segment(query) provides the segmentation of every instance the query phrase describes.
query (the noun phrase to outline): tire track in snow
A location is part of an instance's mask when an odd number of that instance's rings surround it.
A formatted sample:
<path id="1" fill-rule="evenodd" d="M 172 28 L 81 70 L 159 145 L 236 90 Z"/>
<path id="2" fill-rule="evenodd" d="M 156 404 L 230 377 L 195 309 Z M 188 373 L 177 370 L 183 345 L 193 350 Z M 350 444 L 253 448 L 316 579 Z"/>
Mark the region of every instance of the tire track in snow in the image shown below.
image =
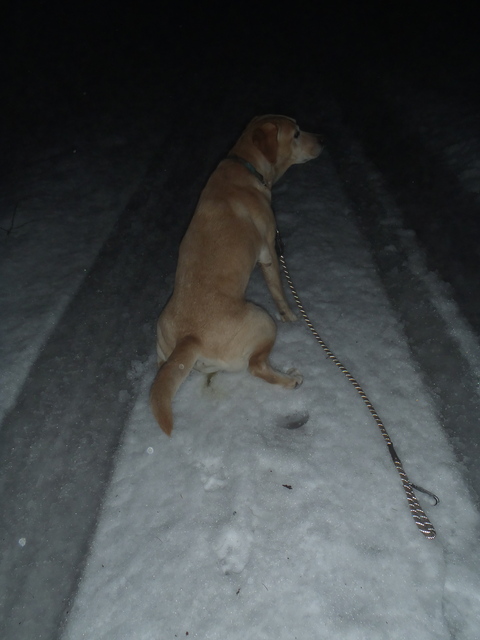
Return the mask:
<path id="1" fill-rule="evenodd" d="M 404 210 L 398 208 L 398 202 L 411 203 L 423 193 L 419 190 L 396 199 L 388 189 L 388 179 L 403 160 L 393 154 L 389 162 L 374 166 L 351 132 L 338 120 L 339 110 L 329 112 L 330 152 L 348 198 L 368 241 L 385 290 L 403 325 L 412 354 L 421 368 L 424 384 L 428 387 L 472 497 L 478 508 L 480 492 L 480 474 L 475 451 L 480 448 L 480 430 L 478 426 L 480 411 L 478 379 L 478 338 L 461 315 L 465 308 L 462 304 L 459 310 L 449 296 L 453 291 L 445 287 L 436 274 L 428 271 L 428 262 L 412 231 L 405 228 Z M 454 637 L 472 638 L 476 633 L 476 623 L 464 613 L 478 608 L 478 566 L 472 570 L 457 566 L 457 546 L 472 546 L 466 539 L 468 526 L 464 528 L 454 519 L 458 541 L 445 543 L 445 567 L 443 601 L 445 621 Z M 440 181 L 447 173 L 446 188 L 438 190 L 441 195 L 456 194 L 453 202 L 447 198 L 442 204 L 444 208 L 454 210 L 457 203 L 472 202 L 472 194 L 465 194 L 449 170 L 437 158 L 433 165 L 429 164 L 430 155 L 418 143 L 417 132 L 408 131 L 417 142 L 415 158 L 419 163 L 411 162 L 407 171 L 414 172 L 428 166 L 428 173 Z M 399 132 L 394 129 L 388 141 L 398 141 Z M 352 119 L 359 134 L 357 117 L 363 113 L 361 109 Z M 383 134 L 380 128 L 371 135 L 374 139 Z M 436 198 L 427 199 L 428 206 L 436 202 Z M 358 107 L 354 101 L 347 110 Z M 463 351 L 473 346 L 470 354 Z M 366 149 L 371 152 L 373 148 L 367 144 Z M 476 317 L 467 312 L 468 319 Z M 385 150 L 381 145 L 380 158 Z M 456 189 L 449 190 L 453 182 Z M 478 526 L 471 521 L 469 527 Z M 444 473 L 439 465 L 440 476 Z M 464 267 L 468 271 L 468 260 Z"/>
<path id="2" fill-rule="evenodd" d="M 413 355 L 423 370 L 425 383 L 429 388 L 440 412 L 443 425 L 456 452 L 457 460 L 463 465 L 466 477 L 476 502 L 480 504 L 480 471 L 474 451 L 480 450 L 480 398 L 478 380 L 478 361 L 462 351 L 470 344 L 477 343 L 474 352 L 478 353 L 478 330 L 474 335 L 454 310 L 448 294 L 453 294 L 454 299 L 459 302 L 454 289 L 447 289 L 434 273 L 429 272 L 430 262 L 410 227 L 412 220 L 399 205 L 434 207 L 438 197 L 445 197 L 442 206 L 444 210 L 453 211 L 460 205 L 459 215 L 472 216 L 472 210 L 466 211 L 474 195 L 464 193 L 458 181 L 442 161 L 430 162 L 431 157 L 423 148 L 414 132 L 409 133 L 415 141 L 417 153 L 408 160 L 408 175 L 422 175 L 423 167 L 428 166 L 428 175 L 434 175 L 438 185 L 445 181 L 447 192 L 443 188 L 433 196 L 429 190 L 421 191 L 417 187 L 411 192 L 405 186 L 397 200 L 398 189 L 389 192 L 388 181 L 397 168 L 400 174 L 407 160 L 402 156 L 385 161 L 388 155 L 383 147 L 373 157 L 378 165 L 373 165 L 368 154 L 372 150 L 369 143 L 362 149 L 351 132 L 338 119 L 339 110 L 331 112 L 329 147 L 337 170 L 367 239 L 385 289 L 404 326 Z M 467 322 L 475 319 L 477 300 L 470 296 L 472 306 L 466 307 L 459 301 L 460 315 L 466 311 Z M 396 120 L 391 120 L 391 141 L 398 141 L 402 130 L 395 131 Z M 356 114 L 352 119 L 354 128 L 360 136 Z M 375 141 L 380 138 L 380 129 L 370 134 Z M 458 340 L 455 333 L 463 330 L 466 338 Z M 461 281 L 469 288 L 470 276 Z M 470 262 L 466 261 L 464 267 L 468 272 Z M 448 194 L 455 195 L 455 200 L 449 200 Z"/>
<path id="3" fill-rule="evenodd" d="M 0 492 L 3 514 L 0 534 L 10 552 L 2 555 L 0 569 L 0 603 L 6 637 L 24 638 L 41 637 L 57 638 L 77 587 L 106 487 L 109 481 L 124 426 L 138 391 L 138 374 L 153 348 L 155 317 L 169 294 L 166 275 L 174 272 L 177 246 L 201 188 L 216 162 L 216 153 L 224 141 L 226 122 L 230 131 L 233 110 L 225 107 L 232 99 L 218 82 L 215 108 L 211 103 L 214 93 L 202 93 L 193 106 L 184 98 L 169 106 L 176 110 L 169 123 L 169 134 L 125 208 L 87 276 L 45 344 L 19 394 L 15 405 L 4 419 L 0 436 Z M 206 142 L 197 121 L 205 122 L 205 112 L 216 126 Z M 189 143 L 190 153 L 185 155 L 185 138 Z"/>

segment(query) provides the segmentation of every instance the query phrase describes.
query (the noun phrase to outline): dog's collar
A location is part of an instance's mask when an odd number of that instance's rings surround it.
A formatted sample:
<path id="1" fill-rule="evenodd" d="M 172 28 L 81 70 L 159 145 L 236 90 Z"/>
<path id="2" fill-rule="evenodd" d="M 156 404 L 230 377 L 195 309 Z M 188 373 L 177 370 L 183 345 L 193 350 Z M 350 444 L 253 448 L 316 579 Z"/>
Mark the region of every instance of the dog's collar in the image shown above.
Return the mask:
<path id="1" fill-rule="evenodd" d="M 269 185 L 262 174 L 255 168 L 253 164 L 241 157 L 234 154 L 229 154 L 226 159 L 231 160 L 237 162 L 241 164 L 253 175 L 261 182 L 264 187 L 270 188 Z"/>

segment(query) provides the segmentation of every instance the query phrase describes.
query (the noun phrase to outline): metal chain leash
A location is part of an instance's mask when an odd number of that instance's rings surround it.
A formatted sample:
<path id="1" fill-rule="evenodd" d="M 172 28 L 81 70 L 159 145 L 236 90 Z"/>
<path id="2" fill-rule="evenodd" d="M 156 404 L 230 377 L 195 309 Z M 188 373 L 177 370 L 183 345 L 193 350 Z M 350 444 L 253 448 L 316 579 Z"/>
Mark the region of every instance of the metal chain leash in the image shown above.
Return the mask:
<path id="1" fill-rule="evenodd" d="M 385 441 L 395 466 L 400 476 L 412 516 L 417 526 L 424 536 L 429 539 L 435 539 L 436 531 L 421 507 L 413 489 L 425 493 L 434 499 L 436 505 L 440 501 L 434 494 L 410 482 L 388 434 L 373 405 L 360 385 L 357 381 L 327 346 L 318 333 L 307 315 L 294 286 L 285 262 L 283 254 L 283 245 L 278 229 L 277 231 L 276 244 L 277 252 L 286 280 L 300 312 L 312 334 L 327 356 L 346 377 L 356 390 L 364 402 L 380 430 Z"/>

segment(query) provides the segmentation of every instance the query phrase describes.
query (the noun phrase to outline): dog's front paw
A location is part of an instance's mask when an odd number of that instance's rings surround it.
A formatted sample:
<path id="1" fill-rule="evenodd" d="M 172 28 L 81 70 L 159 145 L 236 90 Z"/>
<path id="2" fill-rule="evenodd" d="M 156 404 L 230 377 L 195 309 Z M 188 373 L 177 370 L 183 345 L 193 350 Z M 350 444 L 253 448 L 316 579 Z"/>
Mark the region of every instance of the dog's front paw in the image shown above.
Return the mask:
<path id="1" fill-rule="evenodd" d="M 298 320 L 298 317 L 294 314 L 292 310 L 288 308 L 285 312 L 280 312 L 281 321 L 284 322 L 294 322 Z"/>
<path id="2" fill-rule="evenodd" d="M 303 377 L 300 373 L 296 368 L 291 368 L 286 372 L 287 374 L 294 383 L 292 387 L 293 388 L 297 388 L 301 385 L 303 381 Z"/>

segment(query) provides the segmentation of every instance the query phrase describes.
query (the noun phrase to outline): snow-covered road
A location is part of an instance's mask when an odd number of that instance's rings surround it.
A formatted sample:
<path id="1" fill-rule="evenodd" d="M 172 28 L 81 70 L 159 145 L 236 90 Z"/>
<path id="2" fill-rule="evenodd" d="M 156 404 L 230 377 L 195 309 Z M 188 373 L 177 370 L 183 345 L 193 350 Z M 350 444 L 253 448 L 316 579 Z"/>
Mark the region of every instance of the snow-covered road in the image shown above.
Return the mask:
<path id="1" fill-rule="evenodd" d="M 412 522 L 400 481 L 378 429 L 352 387 L 325 357 L 301 322 L 280 326 L 273 359 L 280 368 L 299 367 L 306 381 L 295 393 L 277 389 L 244 374 L 217 374 L 208 388 L 202 375 L 191 374 L 175 401 L 175 429 L 170 441 L 160 432 L 148 410 L 147 393 L 154 371 L 154 321 L 171 288 L 177 244 L 204 180 L 253 112 L 268 112 L 281 102 L 273 87 L 246 86 L 223 95 L 198 130 L 199 115 L 212 97 L 203 96 L 188 122 L 180 109 L 134 148 L 135 172 L 126 160 L 97 184 L 97 245 L 81 239 L 76 270 L 65 266 L 65 251 L 51 251 L 52 236 L 36 237 L 32 226 L 22 227 L 4 239 L 2 300 L 8 300 L 9 314 L 2 316 L 6 414 L 1 430 L 2 531 L 1 600 L 5 638 L 126 639 L 215 638 L 436 639 L 476 640 L 480 626 L 479 515 L 467 468 L 456 459 L 455 442 L 445 431 L 440 403 L 428 383 L 428 359 L 417 358 L 415 341 L 441 351 L 442 367 L 456 374 L 451 384 L 478 404 L 478 340 L 437 274 L 430 272 L 422 251 L 376 167 L 341 121 L 338 106 L 326 90 L 319 88 L 303 112 L 297 96 L 289 105 L 305 128 L 324 121 L 333 144 L 316 162 L 292 168 L 274 191 L 274 206 L 285 243 L 288 266 L 308 312 L 326 342 L 365 388 L 389 431 L 411 480 L 437 493 L 442 501 L 434 508 L 423 494 L 417 495 L 438 531 L 435 541 L 425 540 Z M 357 224 L 366 200 L 359 186 L 364 180 L 377 206 L 376 221 L 387 233 L 371 243 Z M 275 315 L 274 308 L 259 274 L 254 274 L 248 295 Z M 77 229 L 59 224 L 58 243 L 79 247 Z M 109 134 L 106 157 L 127 139 Z M 84 164 L 69 179 L 92 184 Z M 7 336 L 14 317 L 21 318 L 14 342 Z M 47 257 L 51 264 L 43 274 L 34 269 Z M 430 309 L 443 321 L 432 327 Z M 60 275 L 52 293 L 51 273 Z M 89 205 L 78 213 L 88 221 Z M 25 298 L 36 300 L 29 313 Z M 25 268 L 24 247 L 31 265 Z"/>
<path id="2" fill-rule="evenodd" d="M 319 162 L 292 170 L 276 193 L 277 218 L 286 238 L 290 265 L 311 315 L 331 345 L 368 390 L 386 423 L 412 477 L 441 494 L 442 504 L 428 510 L 440 533 L 435 543 L 424 540 L 413 524 L 395 471 L 382 439 L 355 393 L 316 347 L 302 324 L 282 327 L 274 358 L 282 367 L 299 366 L 306 377 L 301 389 L 291 395 L 244 375 L 218 375 L 209 388 L 202 376 L 192 375 L 176 401 L 176 427 L 171 442 L 161 436 L 149 414 L 145 393 L 152 377 L 153 357 L 149 361 L 142 384 L 144 391 L 134 408 L 68 630 L 65 638 L 136 638 L 188 636 L 203 638 L 308 638 L 432 638 L 471 637 L 478 625 L 478 567 L 473 566 L 478 518 L 442 430 L 434 407 L 411 358 L 401 327 L 389 305 L 327 154 Z M 250 289 L 250 296 L 274 312 L 258 277 Z"/>

